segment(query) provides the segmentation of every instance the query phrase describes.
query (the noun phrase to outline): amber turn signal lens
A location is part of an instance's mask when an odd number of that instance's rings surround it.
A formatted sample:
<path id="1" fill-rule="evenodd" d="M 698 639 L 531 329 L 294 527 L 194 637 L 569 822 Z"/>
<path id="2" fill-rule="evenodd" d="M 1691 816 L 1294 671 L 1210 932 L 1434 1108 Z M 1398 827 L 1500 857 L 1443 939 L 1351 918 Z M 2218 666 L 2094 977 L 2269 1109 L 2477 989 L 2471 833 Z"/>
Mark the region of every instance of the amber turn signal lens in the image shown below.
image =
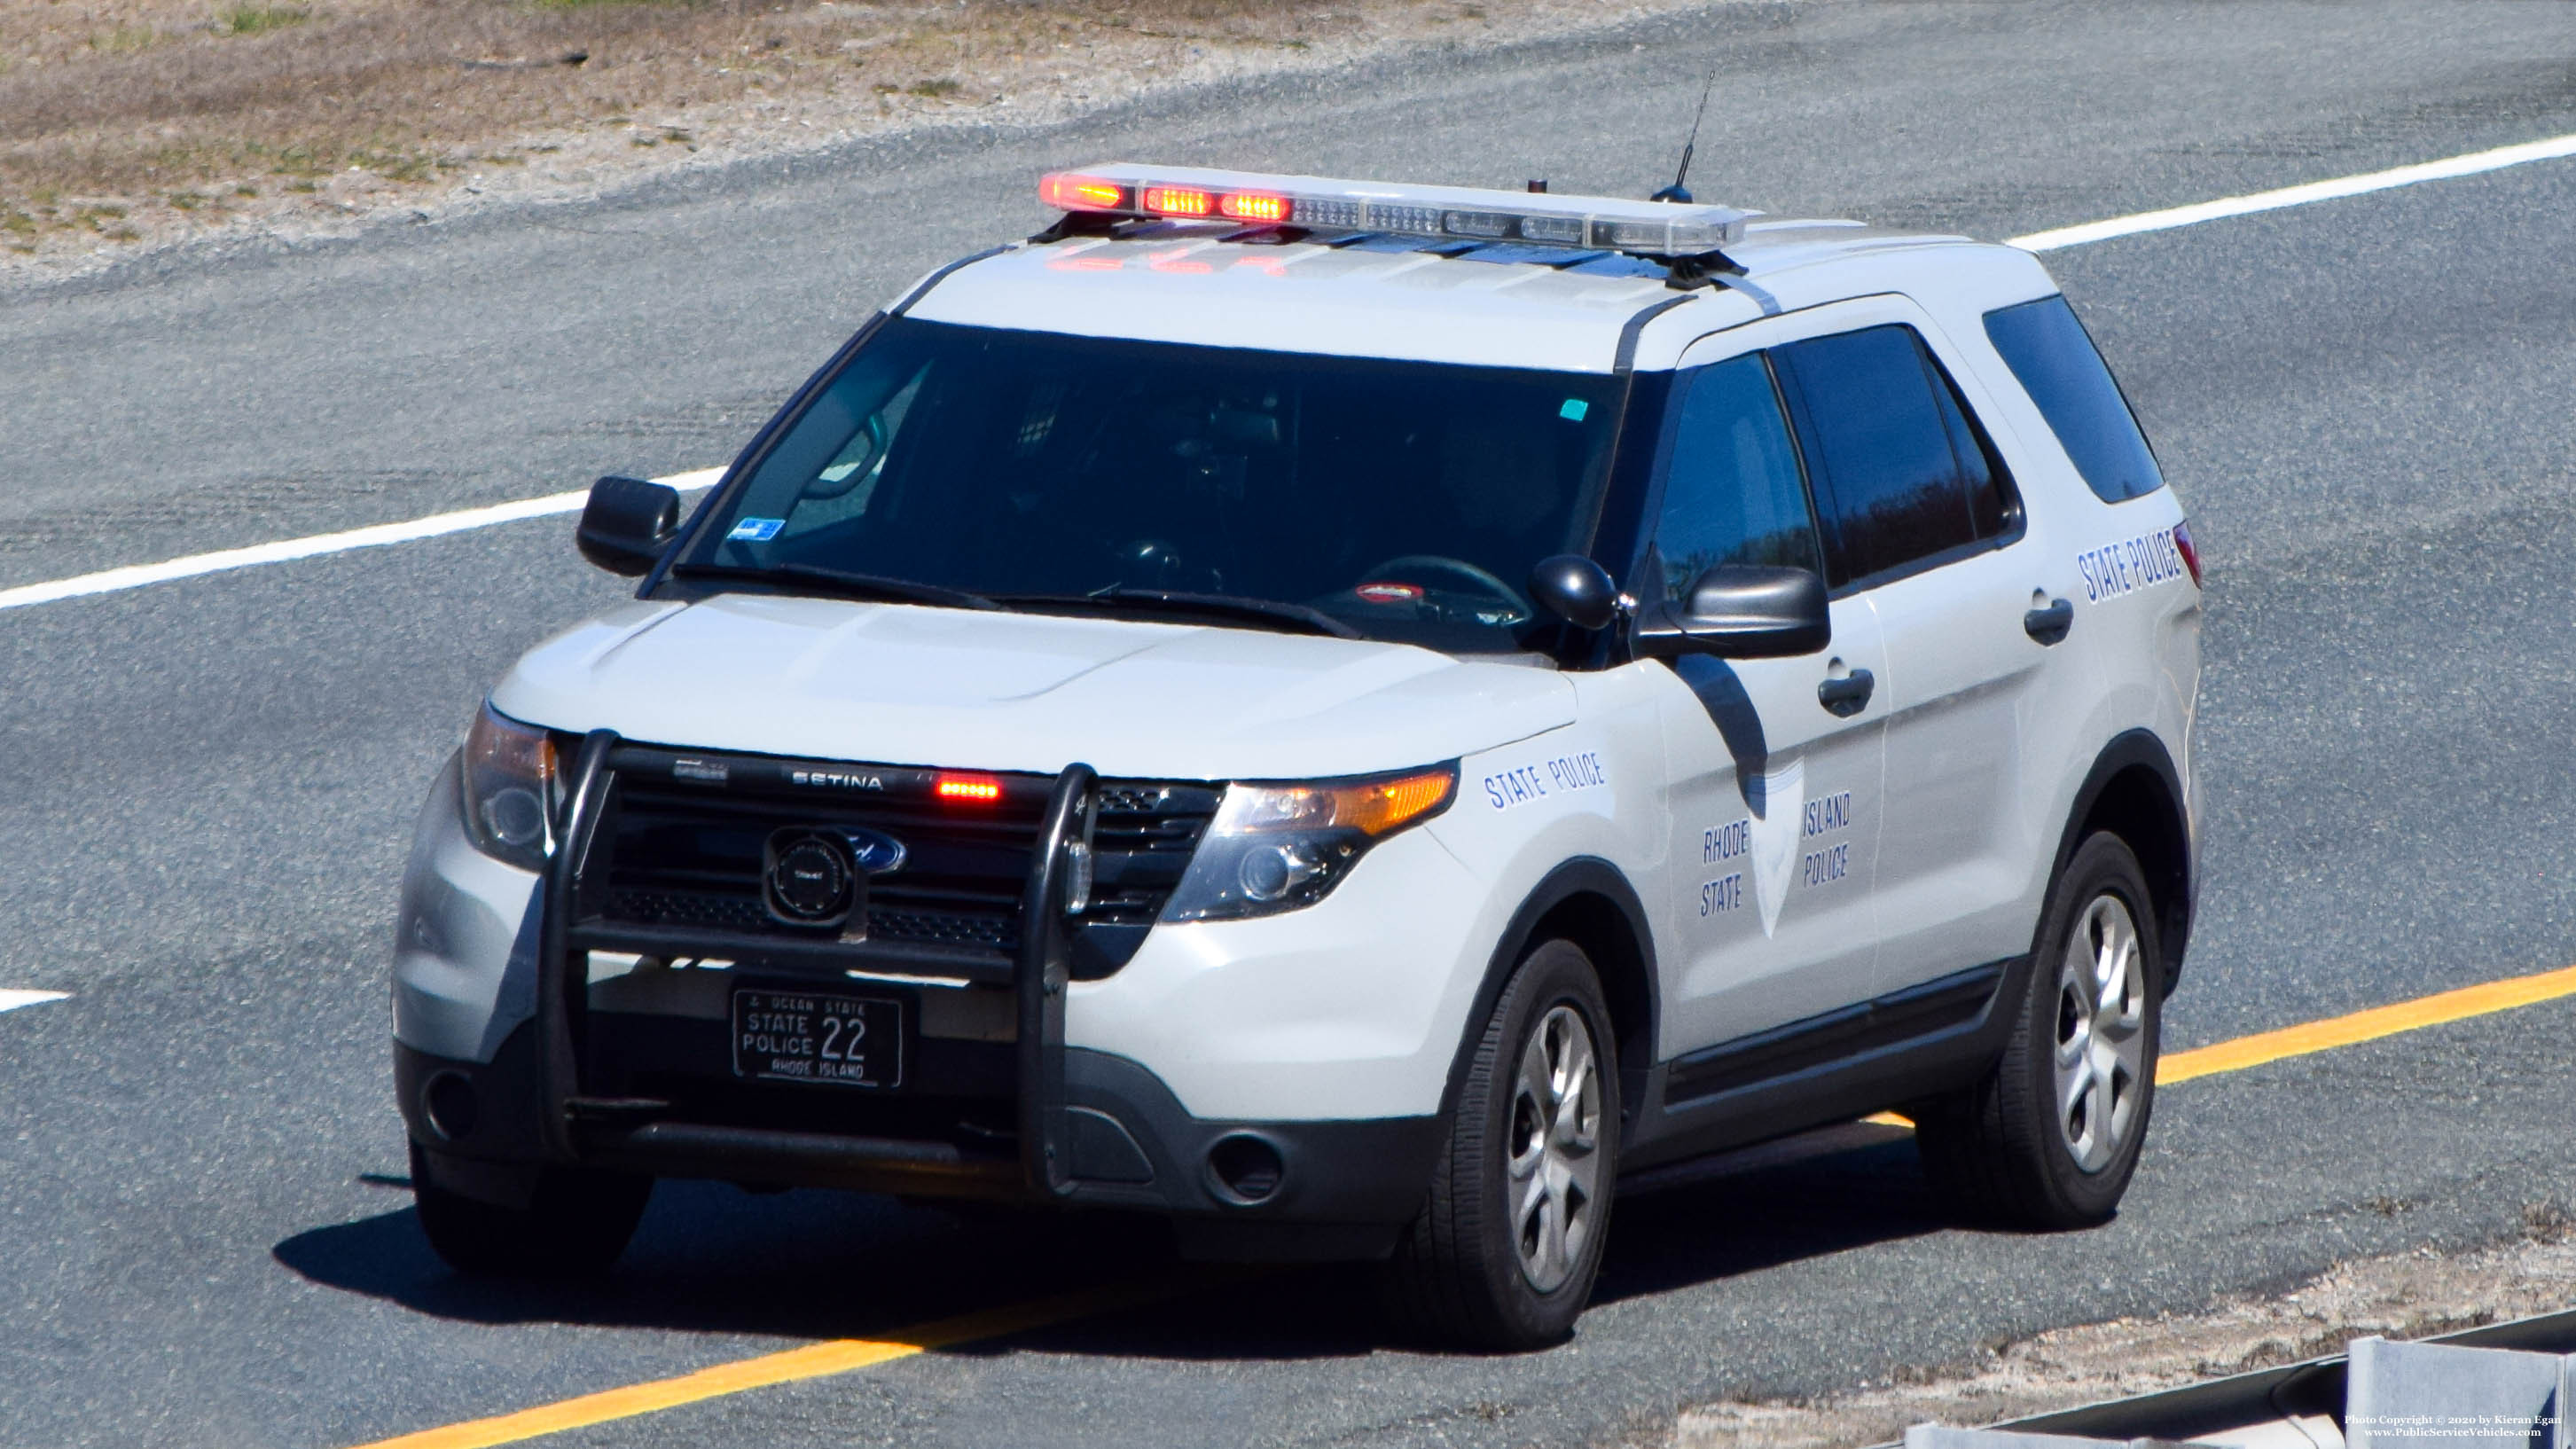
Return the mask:
<path id="1" fill-rule="evenodd" d="M 1220 833 L 1257 833 L 1277 831 L 1350 829 L 1374 839 L 1441 809 L 1450 800 L 1455 786 L 1455 767 L 1444 766 L 1397 776 L 1291 785 L 1243 785 L 1235 787 L 1215 828 Z"/>
<path id="2" fill-rule="evenodd" d="M 1455 774 L 1445 769 L 1393 779 L 1339 787 L 1335 791 L 1335 822 L 1374 837 L 1393 830 L 1446 804 L 1454 788 Z"/>

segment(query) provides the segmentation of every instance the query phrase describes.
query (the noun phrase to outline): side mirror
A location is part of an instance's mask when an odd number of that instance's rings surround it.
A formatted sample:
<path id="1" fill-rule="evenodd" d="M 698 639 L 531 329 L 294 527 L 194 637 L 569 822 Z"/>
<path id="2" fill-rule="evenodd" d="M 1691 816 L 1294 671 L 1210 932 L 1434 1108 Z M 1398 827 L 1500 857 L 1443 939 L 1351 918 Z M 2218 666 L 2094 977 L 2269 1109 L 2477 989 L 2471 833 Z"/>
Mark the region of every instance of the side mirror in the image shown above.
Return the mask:
<path id="1" fill-rule="evenodd" d="M 1526 585 L 1535 604 L 1585 630 L 1597 630 L 1608 626 L 1617 615 L 1619 593 L 1612 579 L 1599 563 L 1578 555 L 1556 555 L 1541 561 L 1533 568 Z"/>
<path id="2" fill-rule="evenodd" d="M 1702 574 L 1693 584 L 1686 612 L 1666 602 L 1642 612 L 1634 639 L 1637 654 L 1660 657 L 1699 653 L 1738 658 L 1794 656 L 1818 652 L 1832 641 L 1828 597 L 1821 578 L 1809 569 L 1721 564 Z"/>
<path id="3" fill-rule="evenodd" d="M 592 487 L 576 532 L 576 544 L 587 561 L 611 573 L 632 577 L 648 573 L 675 538 L 679 526 L 680 496 L 669 486 L 630 477 L 608 476 L 600 478 Z"/>

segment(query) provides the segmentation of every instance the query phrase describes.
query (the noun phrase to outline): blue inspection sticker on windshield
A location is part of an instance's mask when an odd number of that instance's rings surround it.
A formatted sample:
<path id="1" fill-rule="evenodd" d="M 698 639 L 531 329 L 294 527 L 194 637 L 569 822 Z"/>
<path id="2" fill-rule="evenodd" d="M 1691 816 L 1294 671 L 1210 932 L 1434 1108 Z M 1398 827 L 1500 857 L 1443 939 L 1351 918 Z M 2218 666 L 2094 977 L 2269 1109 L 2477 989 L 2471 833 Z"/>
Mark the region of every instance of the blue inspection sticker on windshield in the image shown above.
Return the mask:
<path id="1" fill-rule="evenodd" d="M 1588 401 L 1581 399 L 1567 399 L 1562 405 L 1559 414 L 1562 419 L 1578 422 L 1583 421 L 1588 412 Z"/>
<path id="2" fill-rule="evenodd" d="M 783 526 L 784 519 L 744 517 L 738 521 L 727 535 L 728 541 L 767 541 L 775 537 Z"/>

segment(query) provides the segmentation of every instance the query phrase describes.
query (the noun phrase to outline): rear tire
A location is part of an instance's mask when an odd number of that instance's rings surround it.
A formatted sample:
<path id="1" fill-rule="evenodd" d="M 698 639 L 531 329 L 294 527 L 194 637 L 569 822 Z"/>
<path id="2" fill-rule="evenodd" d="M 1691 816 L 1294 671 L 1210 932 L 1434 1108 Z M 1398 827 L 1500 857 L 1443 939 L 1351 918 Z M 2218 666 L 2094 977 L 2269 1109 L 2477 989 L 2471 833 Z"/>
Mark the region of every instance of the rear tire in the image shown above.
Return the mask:
<path id="1" fill-rule="evenodd" d="M 2164 970 L 2152 899 L 2134 855 L 2118 836 L 2097 832 L 2083 841 L 2052 887 L 2013 1034 L 2002 1056 L 1979 1083 L 1917 1107 L 1917 1144 L 1928 1176 L 1966 1218 L 1998 1226 L 2043 1231 L 2095 1226 L 2112 1218 L 2138 1163 L 2152 1108 Z"/>
<path id="2" fill-rule="evenodd" d="M 622 1254 L 638 1225 L 654 1181 L 649 1177 L 553 1166 L 540 1169 L 529 1205 L 520 1209 L 489 1203 L 437 1186 L 425 1151 L 415 1142 L 409 1151 L 417 1217 L 433 1249 L 452 1269 L 472 1277 L 569 1278 L 600 1275 Z"/>
<path id="3" fill-rule="evenodd" d="M 1415 1333 L 1448 1345 L 1505 1350 L 1533 1349 L 1564 1339 L 1588 1301 L 1601 1263 L 1616 1179 L 1620 1105 L 1610 1018 L 1593 966 L 1572 942 L 1552 940 L 1532 948 L 1515 971 L 1478 1037 L 1424 1205 L 1384 1269 L 1386 1296 L 1392 1316 Z"/>

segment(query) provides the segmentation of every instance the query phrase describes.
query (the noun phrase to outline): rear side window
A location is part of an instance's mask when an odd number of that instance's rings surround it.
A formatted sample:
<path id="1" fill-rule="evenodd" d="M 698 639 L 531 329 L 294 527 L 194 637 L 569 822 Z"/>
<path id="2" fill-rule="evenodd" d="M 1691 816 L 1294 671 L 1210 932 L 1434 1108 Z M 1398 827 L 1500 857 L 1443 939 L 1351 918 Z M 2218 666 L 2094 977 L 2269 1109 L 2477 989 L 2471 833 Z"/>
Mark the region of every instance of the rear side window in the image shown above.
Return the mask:
<path id="1" fill-rule="evenodd" d="M 1680 602 L 1702 572 L 1719 564 L 1755 564 L 1820 569 L 1821 561 L 1805 486 L 1768 366 L 1760 354 L 1751 354 L 1685 373 L 1672 436 L 1656 542 L 1666 570 L 1666 597 Z"/>
<path id="2" fill-rule="evenodd" d="M 2084 328 L 2062 296 L 2054 296 L 1986 313 L 1985 326 L 1990 340 L 2049 424 L 2088 486 L 2105 501 L 2115 503 L 2153 493 L 2164 485 L 2160 470 L 2130 406 Z"/>
<path id="3" fill-rule="evenodd" d="M 2003 535 L 2014 522 L 2007 485 L 1988 445 L 1913 329 L 1888 325 L 1786 345 L 1775 352 L 1817 487 L 1817 506 L 1826 526 L 1829 582 L 1839 584 L 1881 574 Z"/>

